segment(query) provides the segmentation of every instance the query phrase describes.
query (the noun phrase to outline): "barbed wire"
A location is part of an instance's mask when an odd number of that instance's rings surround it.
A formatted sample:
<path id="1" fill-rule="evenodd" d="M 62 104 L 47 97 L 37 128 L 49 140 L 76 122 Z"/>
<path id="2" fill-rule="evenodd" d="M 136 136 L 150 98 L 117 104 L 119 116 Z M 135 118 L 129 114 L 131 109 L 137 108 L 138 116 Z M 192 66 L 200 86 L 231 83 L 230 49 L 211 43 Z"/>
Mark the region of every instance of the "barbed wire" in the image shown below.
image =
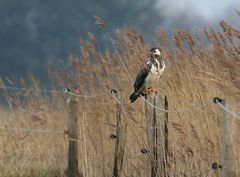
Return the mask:
<path id="1" fill-rule="evenodd" d="M 155 108 L 163 112 L 172 113 L 189 112 L 193 111 L 197 109 L 200 109 L 208 107 L 211 105 L 215 104 L 213 103 L 217 103 L 217 104 L 220 108 L 224 110 L 230 114 L 234 117 L 238 119 L 240 119 L 240 114 L 234 112 L 227 108 L 226 106 L 222 105 L 221 100 L 223 100 L 217 97 L 214 97 L 214 98 L 210 100 L 205 103 L 196 105 L 192 105 L 194 106 L 188 108 L 174 109 L 164 109 L 154 105 L 147 100 L 141 95 L 140 96 L 146 103 Z M 124 104 L 117 98 L 116 94 L 116 91 L 114 90 L 111 91 L 113 99 L 119 104 Z"/>
<path id="2" fill-rule="evenodd" d="M 0 89 L 5 90 L 20 91 L 24 91 L 35 92 L 39 92 L 52 93 L 56 93 L 60 94 L 64 93 L 64 90 L 60 91 L 61 90 L 49 90 L 35 89 L 35 90 L 27 88 L 21 87 L 6 86 L 1 86 Z"/>
<path id="3" fill-rule="evenodd" d="M 0 86 L 0 89 L 4 90 L 21 91 L 37 92 L 61 94 L 67 94 L 71 96 L 73 96 L 85 98 L 92 98 L 104 96 L 112 96 L 112 97 L 117 103 L 122 104 L 122 102 L 118 99 L 116 93 L 118 92 L 115 90 L 111 90 L 111 94 L 106 92 L 94 94 L 80 94 L 72 92 L 70 89 L 66 88 L 65 88 L 61 90 L 55 90 L 39 89 L 35 89 L 35 90 L 27 88 L 22 87 L 4 86 Z M 217 100 L 219 99 L 213 100 L 218 97 L 215 97 L 214 99 L 202 104 L 195 105 L 191 107 L 187 108 L 175 109 L 167 110 L 154 105 L 147 100 L 141 95 L 140 96 L 144 102 L 145 102 L 151 106 L 163 112 L 173 113 L 186 112 L 190 112 L 194 110 L 199 109 L 205 108 L 213 104 L 214 103 L 216 103 L 219 107 L 227 112 L 235 118 L 240 119 L 240 114 L 236 113 L 229 109 L 221 103 L 221 99 Z"/>
<path id="4" fill-rule="evenodd" d="M 46 93 L 63 94 L 67 94 L 71 96 L 90 98 L 93 97 L 105 96 L 109 96 L 109 94 L 108 93 L 86 94 L 80 94 L 72 92 L 69 88 L 65 88 L 61 90 L 54 90 L 38 89 L 33 89 L 35 90 L 31 89 L 22 87 L 4 86 L 1 86 L 0 89 L 4 90 L 21 91 L 37 92 L 40 93 Z"/>
<path id="5" fill-rule="evenodd" d="M 108 96 L 110 95 L 107 93 L 92 94 L 87 94 L 89 95 L 85 94 L 84 95 L 82 94 L 74 93 L 70 91 L 65 90 L 67 91 L 64 92 L 72 96 L 81 97 L 89 98 L 93 97 Z"/>
<path id="6" fill-rule="evenodd" d="M 240 119 L 240 114 L 237 113 L 232 111 L 233 110 L 228 109 L 227 107 L 222 104 L 222 100 L 220 100 L 216 99 L 215 101 L 218 106 L 225 111 L 231 115 L 235 118 L 238 119 Z"/>
<path id="7" fill-rule="evenodd" d="M 111 91 L 111 94 L 106 93 L 92 94 L 80 94 L 72 92 L 67 88 L 62 89 L 64 90 L 53 90 L 39 89 L 35 89 L 35 90 L 27 88 L 19 87 L 5 86 L 1 86 L 0 89 L 7 90 L 20 91 L 39 92 L 48 93 L 63 94 L 67 94 L 71 96 L 82 97 L 88 98 L 102 96 L 109 96 L 111 95 L 116 102 L 120 104 L 121 104 L 121 102 L 116 96 L 116 91 L 114 90 Z M 195 109 L 199 109 L 207 107 L 214 103 L 215 102 L 211 100 L 205 103 L 201 104 L 195 105 L 189 108 L 175 109 L 169 110 L 163 109 L 154 105 L 147 100 L 141 95 L 141 97 L 146 103 L 155 108 L 163 112 L 175 113 L 180 112 L 189 112 L 195 110 Z M 229 113 L 230 114 L 234 117 L 238 119 L 240 119 L 240 114 L 236 113 L 229 109 L 225 106 L 223 106 L 219 100 L 216 100 L 217 105 L 222 109 Z"/>
<path id="8" fill-rule="evenodd" d="M 122 104 L 120 100 L 117 98 L 116 93 L 117 93 L 116 90 L 111 90 L 111 94 L 106 93 L 92 94 L 80 94 L 72 92 L 71 91 L 70 89 L 66 88 L 65 88 L 62 90 L 53 90 L 39 89 L 35 89 L 35 90 L 27 88 L 21 87 L 5 86 L 1 86 L 0 89 L 7 90 L 20 91 L 39 92 L 49 93 L 62 94 L 67 94 L 71 96 L 73 96 L 85 98 L 93 98 L 101 96 L 112 96 L 112 97 L 117 103 Z M 169 110 L 165 109 L 159 107 L 154 105 L 147 100 L 141 95 L 142 100 L 151 106 L 163 112 L 174 113 L 184 112 L 188 112 L 192 111 L 196 109 L 200 109 L 205 108 L 213 104 L 213 103 L 217 103 L 217 104 L 220 108 L 224 110 L 230 114 L 235 118 L 240 119 L 240 115 L 232 111 L 222 104 L 221 103 L 221 99 L 219 100 L 217 99 L 213 101 L 211 100 L 205 103 L 196 105 L 193 106 L 188 108 L 174 109 Z"/>
<path id="9" fill-rule="evenodd" d="M 0 132 L 1 130 L 3 131 L 16 132 L 33 133 L 49 133 L 61 135 L 68 135 L 68 131 L 66 130 L 59 130 L 43 129 L 38 129 L 24 128 L 8 127 L 0 127 Z M 68 137 L 68 141 L 73 141 L 79 143 L 83 143 L 81 139 L 77 139 L 71 138 Z M 114 139 L 110 137 L 104 137 L 106 138 L 102 138 L 94 140 L 95 141 L 104 141 Z"/>
<path id="10" fill-rule="evenodd" d="M 189 108 L 173 109 L 169 110 L 171 109 L 163 109 L 159 107 L 154 105 L 147 100 L 141 95 L 141 97 L 146 103 L 155 108 L 163 112 L 173 113 L 184 112 L 188 112 L 192 111 L 196 109 L 199 109 L 207 107 L 213 104 L 214 102 L 213 103 L 212 99 L 205 103 L 201 104 L 195 105 Z"/>
<path id="11" fill-rule="evenodd" d="M 60 134 L 64 134 L 67 132 L 64 130 L 58 130 L 42 129 L 37 129 L 23 128 L 7 127 L 0 127 L 0 130 L 10 131 L 21 132 L 25 132 L 40 133 L 51 133 Z"/>
<path id="12" fill-rule="evenodd" d="M 196 109 L 199 109 L 207 107 L 215 103 L 213 101 L 212 99 L 205 103 L 201 104 L 195 105 L 189 108 L 175 109 L 170 109 L 172 110 L 166 109 L 164 109 L 154 105 L 147 100 L 141 95 L 140 96 L 146 103 L 155 108 L 163 112 L 173 113 L 182 112 L 188 112 L 192 111 Z M 111 90 L 113 91 L 111 91 L 112 95 L 112 96 L 117 103 L 122 104 L 124 104 L 117 98 L 116 93 L 116 91 Z"/>

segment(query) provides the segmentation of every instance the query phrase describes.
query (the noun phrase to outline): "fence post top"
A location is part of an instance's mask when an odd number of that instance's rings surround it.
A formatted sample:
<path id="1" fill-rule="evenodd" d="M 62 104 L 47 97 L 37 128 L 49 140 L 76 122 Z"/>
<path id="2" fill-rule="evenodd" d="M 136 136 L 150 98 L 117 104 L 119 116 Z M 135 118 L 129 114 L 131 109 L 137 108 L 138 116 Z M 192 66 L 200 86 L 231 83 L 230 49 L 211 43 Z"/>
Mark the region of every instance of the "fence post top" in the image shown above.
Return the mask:
<path id="1" fill-rule="evenodd" d="M 224 99 L 218 97 L 214 97 L 213 100 L 214 103 L 219 103 L 223 104 L 225 102 Z"/>

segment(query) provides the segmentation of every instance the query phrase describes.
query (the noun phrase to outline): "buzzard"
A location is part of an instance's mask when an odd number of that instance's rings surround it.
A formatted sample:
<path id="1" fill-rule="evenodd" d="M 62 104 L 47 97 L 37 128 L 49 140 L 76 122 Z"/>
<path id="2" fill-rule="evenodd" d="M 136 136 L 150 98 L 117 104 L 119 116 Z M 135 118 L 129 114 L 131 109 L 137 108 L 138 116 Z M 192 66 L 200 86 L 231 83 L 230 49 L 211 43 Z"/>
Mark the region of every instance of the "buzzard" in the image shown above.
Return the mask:
<path id="1" fill-rule="evenodd" d="M 131 95 L 130 98 L 131 102 L 134 102 L 138 97 L 143 96 L 147 94 L 152 92 L 156 92 L 157 91 L 153 88 L 157 85 L 158 81 L 161 77 L 165 69 L 165 64 L 163 59 L 162 58 L 161 50 L 158 48 L 151 48 L 150 51 L 149 55 L 150 57 L 149 58 L 142 67 L 139 72 L 136 78 L 134 85 L 134 91 Z"/>

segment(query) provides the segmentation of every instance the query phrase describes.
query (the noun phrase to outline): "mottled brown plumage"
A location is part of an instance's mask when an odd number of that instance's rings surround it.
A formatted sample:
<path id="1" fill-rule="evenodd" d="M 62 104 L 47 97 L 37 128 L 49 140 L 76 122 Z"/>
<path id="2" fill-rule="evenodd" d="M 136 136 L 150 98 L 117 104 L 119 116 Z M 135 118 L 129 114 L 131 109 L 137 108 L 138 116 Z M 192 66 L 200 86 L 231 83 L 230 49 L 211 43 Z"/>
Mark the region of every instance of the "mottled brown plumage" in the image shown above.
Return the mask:
<path id="1" fill-rule="evenodd" d="M 134 102 L 139 96 L 144 95 L 150 92 L 154 91 L 154 88 L 158 82 L 165 68 L 165 64 L 162 58 L 160 49 L 158 48 L 151 48 L 150 51 L 150 56 L 149 60 L 145 62 L 145 63 L 140 70 L 137 75 L 134 85 L 134 91 L 131 95 L 130 98 L 131 102 Z"/>

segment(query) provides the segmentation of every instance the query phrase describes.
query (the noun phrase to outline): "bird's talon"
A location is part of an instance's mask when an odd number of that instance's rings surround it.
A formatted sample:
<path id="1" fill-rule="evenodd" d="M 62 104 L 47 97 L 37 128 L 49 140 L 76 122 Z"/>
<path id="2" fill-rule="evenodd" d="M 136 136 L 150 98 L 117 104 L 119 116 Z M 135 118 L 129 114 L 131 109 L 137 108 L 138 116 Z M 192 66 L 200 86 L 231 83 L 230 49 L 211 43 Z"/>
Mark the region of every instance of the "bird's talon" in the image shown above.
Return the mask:
<path id="1" fill-rule="evenodd" d="M 148 88 L 146 92 L 149 93 L 157 93 L 157 90 L 152 87 L 151 87 L 149 88 Z"/>
<path id="2" fill-rule="evenodd" d="M 131 102 L 134 102 L 138 97 L 143 96 L 144 96 L 150 93 L 154 93 L 157 94 L 157 89 L 156 91 L 153 87 L 153 84 L 157 83 L 158 79 L 160 79 L 165 69 L 165 63 L 163 59 L 162 60 L 161 50 L 158 48 L 155 47 L 150 49 L 150 58 L 144 65 L 138 74 L 134 84 L 134 89 L 135 91 L 130 97 Z M 142 91 L 141 92 L 141 93 L 138 92 Z"/>

